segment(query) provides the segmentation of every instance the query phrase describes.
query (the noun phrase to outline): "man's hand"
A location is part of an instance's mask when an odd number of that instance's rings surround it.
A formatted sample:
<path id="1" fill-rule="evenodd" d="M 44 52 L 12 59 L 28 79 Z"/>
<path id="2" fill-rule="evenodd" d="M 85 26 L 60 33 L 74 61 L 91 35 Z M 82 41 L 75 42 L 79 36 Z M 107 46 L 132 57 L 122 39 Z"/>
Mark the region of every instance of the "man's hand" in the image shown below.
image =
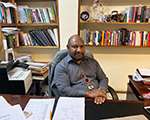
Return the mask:
<path id="1" fill-rule="evenodd" d="M 94 98 L 95 98 L 95 94 L 90 90 L 91 91 L 87 91 L 85 94 L 85 97 Z"/>
<path id="2" fill-rule="evenodd" d="M 94 102 L 94 103 L 99 104 L 101 104 L 105 102 L 106 98 L 104 97 L 95 97 Z"/>
<path id="3" fill-rule="evenodd" d="M 85 95 L 87 97 L 94 98 L 94 102 L 97 104 L 101 104 L 102 103 L 106 100 L 107 96 L 106 95 L 106 91 L 99 89 L 94 89 L 90 91 L 87 91 Z"/>

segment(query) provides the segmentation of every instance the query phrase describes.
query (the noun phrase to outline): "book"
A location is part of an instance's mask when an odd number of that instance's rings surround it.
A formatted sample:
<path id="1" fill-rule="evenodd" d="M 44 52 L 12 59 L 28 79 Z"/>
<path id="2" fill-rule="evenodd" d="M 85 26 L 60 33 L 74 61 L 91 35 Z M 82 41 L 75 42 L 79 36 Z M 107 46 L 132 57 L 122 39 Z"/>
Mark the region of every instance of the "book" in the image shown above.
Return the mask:
<path id="1" fill-rule="evenodd" d="M 45 74 L 43 73 L 48 72 L 48 63 L 36 62 L 27 62 L 25 63 L 29 65 L 29 69 L 31 69 L 33 74 L 34 73 L 37 74 L 35 73 L 39 74 L 37 73 L 41 74 Z"/>
<path id="2" fill-rule="evenodd" d="M 39 70 L 41 71 L 35 70 L 32 69 L 32 74 L 36 76 L 44 76 L 48 74 L 48 68 L 47 67 L 43 70 Z"/>
<path id="3" fill-rule="evenodd" d="M 30 64 L 29 69 L 33 70 L 31 71 L 36 71 L 42 73 L 46 72 L 48 70 L 47 67 L 43 67 L 31 66 Z"/>
<path id="4" fill-rule="evenodd" d="M 27 15 L 25 9 L 28 9 L 30 7 L 26 5 L 19 5 L 17 8 L 18 15 L 19 23 L 27 23 L 28 17 L 27 19 Z"/>
<path id="5" fill-rule="evenodd" d="M 138 68 L 136 69 L 139 74 L 143 77 L 145 76 L 146 77 L 150 77 L 150 69 L 146 68 Z"/>
<path id="6" fill-rule="evenodd" d="M 33 75 L 32 78 L 34 80 L 45 80 L 46 79 L 48 75 L 40 75 L 36 76 L 38 75 Z"/>

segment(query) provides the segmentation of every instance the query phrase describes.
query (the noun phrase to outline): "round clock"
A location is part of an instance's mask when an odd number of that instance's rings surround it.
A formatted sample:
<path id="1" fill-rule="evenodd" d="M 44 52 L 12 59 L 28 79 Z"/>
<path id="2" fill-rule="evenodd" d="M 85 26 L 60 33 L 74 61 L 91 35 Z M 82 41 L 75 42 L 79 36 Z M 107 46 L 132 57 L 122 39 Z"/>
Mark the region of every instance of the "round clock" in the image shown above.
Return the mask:
<path id="1" fill-rule="evenodd" d="M 80 18 L 84 21 L 88 20 L 89 18 L 89 13 L 87 11 L 83 11 L 80 16 Z"/>

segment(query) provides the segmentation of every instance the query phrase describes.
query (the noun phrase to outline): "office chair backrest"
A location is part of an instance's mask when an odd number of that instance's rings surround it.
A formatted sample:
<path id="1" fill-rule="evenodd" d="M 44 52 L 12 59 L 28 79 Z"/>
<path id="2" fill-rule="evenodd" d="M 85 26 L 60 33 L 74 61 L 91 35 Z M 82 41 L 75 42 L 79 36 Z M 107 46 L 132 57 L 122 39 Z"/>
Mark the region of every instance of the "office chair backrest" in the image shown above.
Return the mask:
<path id="1" fill-rule="evenodd" d="M 63 49 L 65 50 L 61 50 L 57 52 L 52 61 L 49 67 L 48 79 L 49 89 L 48 94 L 49 92 L 49 96 L 59 96 L 59 94 L 57 90 L 58 89 L 52 88 L 52 83 L 55 69 L 56 65 L 65 57 L 69 54 L 68 53 L 67 49 Z M 108 86 L 108 90 L 112 97 L 112 99 L 117 100 L 118 100 L 118 97 L 115 91 L 112 87 Z M 93 55 L 90 51 L 86 50 L 85 52 L 85 56 L 87 56 L 93 58 Z"/>

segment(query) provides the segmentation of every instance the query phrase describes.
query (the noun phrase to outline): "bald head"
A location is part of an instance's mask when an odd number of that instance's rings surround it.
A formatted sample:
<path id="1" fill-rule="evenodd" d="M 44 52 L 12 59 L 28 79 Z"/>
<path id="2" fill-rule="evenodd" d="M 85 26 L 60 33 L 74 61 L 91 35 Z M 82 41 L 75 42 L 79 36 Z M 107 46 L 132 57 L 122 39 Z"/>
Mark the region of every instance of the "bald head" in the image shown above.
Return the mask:
<path id="1" fill-rule="evenodd" d="M 75 40 L 76 42 L 77 40 L 82 42 L 84 45 L 84 42 L 80 36 L 76 34 L 74 35 L 73 35 L 69 38 L 67 46 L 69 46 L 72 42 L 73 41 Z"/>
<path id="2" fill-rule="evenodd" d="M 67 46 L 68 50 L 68 52 L 72 58 L 76 61 L 80 61 L 84 56 L 85 51 L 84 42 L 80 36 L 75 34 L 76 35 L 73 35 L 69 38 Z"/>

